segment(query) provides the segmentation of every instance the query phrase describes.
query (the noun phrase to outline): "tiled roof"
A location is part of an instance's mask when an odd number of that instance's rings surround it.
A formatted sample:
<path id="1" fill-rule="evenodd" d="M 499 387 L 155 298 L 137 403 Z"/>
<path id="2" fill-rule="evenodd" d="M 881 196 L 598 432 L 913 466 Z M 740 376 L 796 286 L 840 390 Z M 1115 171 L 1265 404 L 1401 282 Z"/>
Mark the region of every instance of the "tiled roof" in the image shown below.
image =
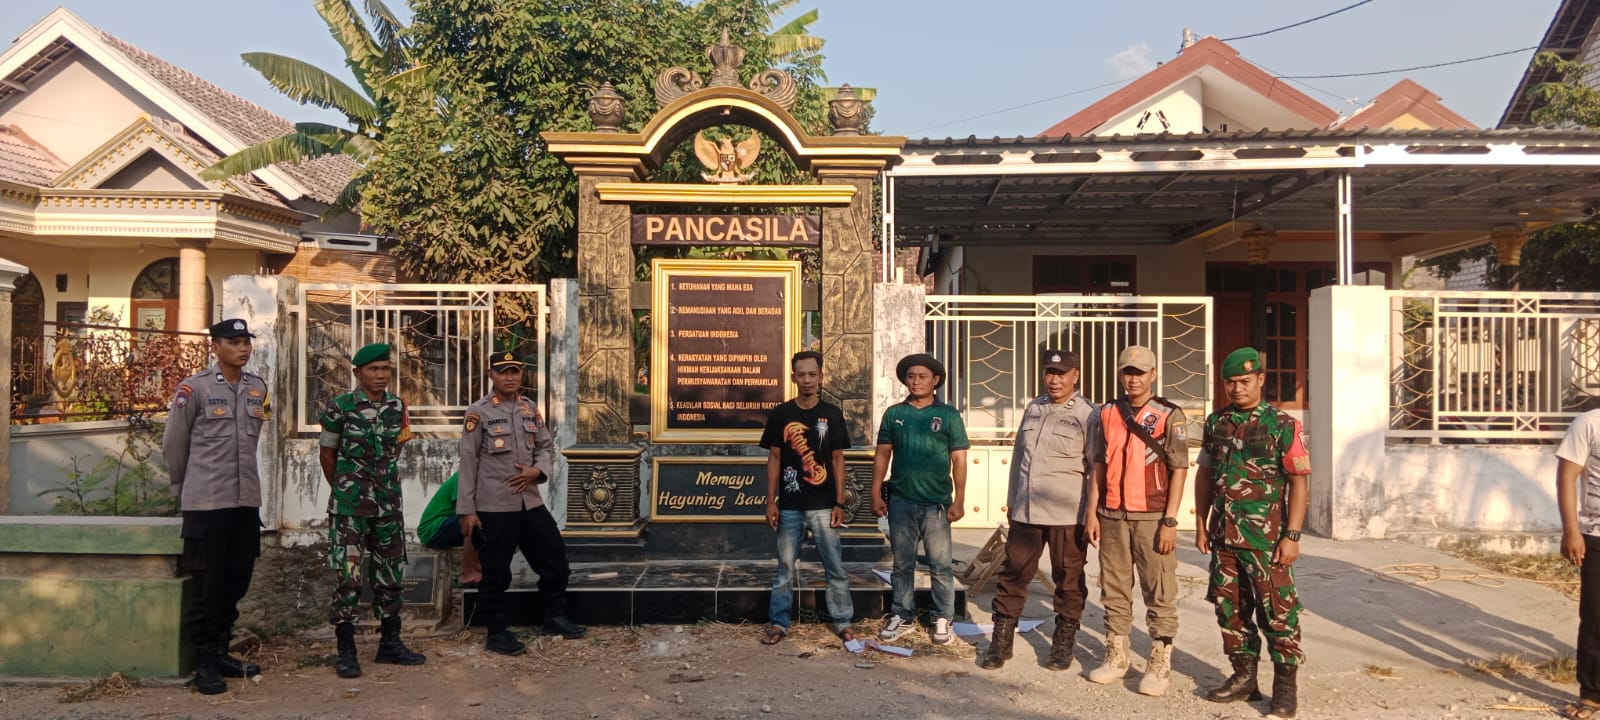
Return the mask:
<path id="1" fill-rule="evenodd" d="M 291 122 L 257 105 L 226 91 L 196 75 L 150 54 L 100 29 L 100 34 L 107 44 L 178 97 L 242 141 L 253 145 L 293 131 Z M 345 156 L 327 156 L 303 163 L 285 163 L 278 166 L 282 171 L 307 188 L 310 199 L 329 204 L 333 202 L 351 177 L 360 171 L 360 164 Z"/>
<path id="2" fill-rule="evenodd" d="M 66 164 L 43 146 L 14 126 L 0 125 L 0 180 L 38 187 L 46 187 L 67 168 Z"/>
<path id="3" fill-rule="evenodd" d="M 151 118 L 151 124 L 168 135 L 201 162 L 207 165 L 213 164 L 222 158 L 198 138 L 194 137 L 182 124 L 157 118 Z M 283 201 L 252 176 L 245 176 L 232 179 L 231 183 L 244 197 L 261 202 L 282 207 L 288 207 Z"/>

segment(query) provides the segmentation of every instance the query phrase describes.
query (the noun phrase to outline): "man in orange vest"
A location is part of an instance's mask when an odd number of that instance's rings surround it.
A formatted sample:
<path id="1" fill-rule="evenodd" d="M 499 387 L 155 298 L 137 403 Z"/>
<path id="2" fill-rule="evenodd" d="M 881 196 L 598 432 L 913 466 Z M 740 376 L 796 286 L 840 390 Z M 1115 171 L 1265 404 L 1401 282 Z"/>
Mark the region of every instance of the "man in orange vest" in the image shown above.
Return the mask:
<path id="1" fill-rule="evenodd" d="M 1130 665 L 1129 638 L 1132 621 L 1132 587 L 1136 570 L 1147 611 L 1147 627 L 1152 643 L 1146 670 L 1137 689 L 1142 695 L 1162 696 L 1170 681 L 1172 644 L 1177 631 L 1176 526 L 1189 461 L 1184 412 L 1154 393 L 1157 374 L 1155 356 L 1149 348 L 1135 344 L 1121 351 L 1116 365 L 1125 396 L 1100 408 L 1100 426 L 1104 434 L 1094 466 L 1086 528 L 1088 542 L 1100 544 L 1102 602 L 1106 615 L 1106 658 L 1087 678 L 1104 685 L 1124 676 Z"/>

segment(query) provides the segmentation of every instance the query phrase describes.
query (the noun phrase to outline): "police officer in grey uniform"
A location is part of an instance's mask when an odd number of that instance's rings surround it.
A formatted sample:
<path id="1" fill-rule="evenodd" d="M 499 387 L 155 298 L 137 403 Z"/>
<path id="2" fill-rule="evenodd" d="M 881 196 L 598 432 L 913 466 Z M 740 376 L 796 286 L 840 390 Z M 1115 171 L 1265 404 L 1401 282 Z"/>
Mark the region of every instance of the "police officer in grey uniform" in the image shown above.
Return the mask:
<path id="1" fill-rule="evenodd" d="M 477 612 L 483 614 L 487 628 L 486 649 L 511 656 L 523 652 L 526 646 L 507 630 L 505 591 L 511 582 L 510 562 L 518 549 L 537 576 L 545 611 L 544 632 L 574 639 L 583 637 L 587 630 L 566 616 L 565 597 L 570 571 L 561 534 L 539 490 L 554 473 L 554 440 L 535 404 L 520 393 L 524 364 L 510 351 L 493 354 L 489 370 L 494 391 L 467 408 L 459 447 L 460 468 L 456 509 L 464 536 L 472 537 L 479 550 L 482 569 Z"/>
<path id="2" fill-rule="evenodd" d="M 1098 408 L 1076 390 L 1080 373 L 1077 355 L 1066 350 L 1046 350 L 1042 361 L 1044 393 L 1026 406 L 1015 441 L 1008 492 L 1008 515 L 1011 525 L 992 606 L 994 626 L 992 641 L 979 661 L 980 668 L 999 669 L 1011 656 L 1015 630 L 1042 553 L 1048 545 L 1055 591 L 1053 605 L 1057 615 L 1051 650 L 1044 666 L 1052 670 L 1066 670 L 1071 666 L 1076 634 L 1087 597 L 1086 575 L 1087 541 L 1084 525 L 1095 444 L 1101 439 Z"/>
<path id="3" fill-rule="evenodd" d="M 197 669 L 193 685 L 203 694 L 218 694 L 227 691 L 225 677 L 241 678 L 259 674 L 260 668 L 227 654 L 233 626 L 239 616 L 237 605 L 248 590 L 260 545 L 260 480 L 257 467 L 257 448 L 262 426 L 271 415 L 266 383 L 259 377 L 242 371 L 252 353 L 252 335 L 243 319 L 222 320 L 210 328 L 215 365 L 180 382 L 171 403 L 162 448 L 174 491 L 181 498 L 183 551 L 181 566 L 195 578 L 198 591 L 183 619 L 196 653 Z"/>

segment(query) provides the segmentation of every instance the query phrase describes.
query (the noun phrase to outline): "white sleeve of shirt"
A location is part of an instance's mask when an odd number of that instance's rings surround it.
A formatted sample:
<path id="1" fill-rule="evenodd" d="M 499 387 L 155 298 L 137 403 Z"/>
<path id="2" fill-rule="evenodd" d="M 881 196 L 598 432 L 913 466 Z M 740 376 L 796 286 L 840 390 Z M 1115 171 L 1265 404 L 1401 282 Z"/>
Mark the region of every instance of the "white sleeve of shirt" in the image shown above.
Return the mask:
<path id="1" fill-rule="evenodd" d="M 1594 439 L 1596 422 L 1600 420 L 1600 412 L 1590 411 L 1575 418 L 1556 451 L 1556 457 L 1583 466 L 1587 464 L 1591 455 Z"/>

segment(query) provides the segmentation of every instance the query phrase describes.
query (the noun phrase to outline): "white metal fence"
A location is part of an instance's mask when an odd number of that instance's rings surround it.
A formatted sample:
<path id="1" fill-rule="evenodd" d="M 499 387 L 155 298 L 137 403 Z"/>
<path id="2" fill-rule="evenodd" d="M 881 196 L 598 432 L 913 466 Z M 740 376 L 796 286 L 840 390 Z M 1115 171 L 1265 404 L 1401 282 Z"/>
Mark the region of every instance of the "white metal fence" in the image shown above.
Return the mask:
<path id="1" fill-rule="evenodd" d="M 1486 439 L 1537 441 L 1559 438 L 1577 414 L 1600 406 L 1600 294 L 1572 293 L 1462 292 L 1392 291 L 1390 295 L 1390 437 L 1443 442 L 1479 441 Z"/>
<path id="2" fill-rule="evenodd" d="M 964 410 L 969 435 L 975 441 L 1004 441 L 1013 436 L 1025 405 L 1043 391 L 1040 381 L 1043 350 L 1056 349 L 1077 352 L 1081 363 L 1080 389 L 1085 396 L 1100 404 L 1121 395 L 1114 362 L 1122 349 L 1133 344 L 1146 345 L 1158 355 L 1157 393 L 1183 408 L 1192 426 L 1189 437 L 1210 410 L 1213 384 L 1210 379 L 1212 305 L 1209 297 L 935 295 L 926 299 L 927 348 L 947 366 L 948 378 L 941 392 L 944 401 Z"/>
<path id="3" fill-rule="evenodd" d="M 355 351 L 368 343 L 381 342 L 393 344 L 396 373 L 390 390 L 406 400 L 415 432 L 441 432 L 459 429 L 465 408 L 491 391 L 486 368 L 492 352 L 513 351 L 528 364 L 523 390 L 543 408 L 546 360 L 547 294 L 544 285 L 396 284 L 300 284 L 298 302 L 294 309 L 298 342 L 297 421 L 301 432 L 318 431 L 318 418 L 327 399 L 355 387 L 349 360 Z"/>

